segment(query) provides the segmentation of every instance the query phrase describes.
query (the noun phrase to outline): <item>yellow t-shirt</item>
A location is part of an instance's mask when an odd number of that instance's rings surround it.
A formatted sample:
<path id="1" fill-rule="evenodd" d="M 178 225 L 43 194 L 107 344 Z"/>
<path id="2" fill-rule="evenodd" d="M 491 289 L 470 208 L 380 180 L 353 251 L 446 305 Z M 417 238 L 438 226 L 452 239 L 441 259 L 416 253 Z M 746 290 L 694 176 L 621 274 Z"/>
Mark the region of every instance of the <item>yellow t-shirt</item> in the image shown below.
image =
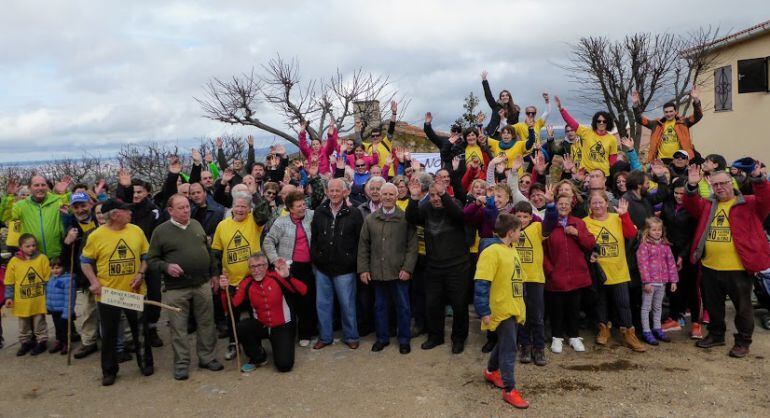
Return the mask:
<path id="1" fill-rule="evenodd" d="M 669 159 L 673 158 L 673 154 L 681 148 L 680 145 L 678 136 L 674 128 L 675 128 L 676 121 L 674 120 L 664 122 L 662 140 L 658 149 L 658 158 L 664 159 L 665 158 Z"/>
<path id="2" fill-rule="evenodd" d="M 405 212 L 409 202 L 409 197 L 408 197 L 404 199 L 397 199 L 396 204 L 396 206 L 400 209 Z"/>
<path id="3" fill-rule="evenodd" d="M 227 275 L 231 286 L 237 286 L 250 272 L 248 266 L 248 259 L 250 255 L 261 250 L 260 237 L 263 227 L 257 225 L 251 213 L 249 213 L 246 219 L 238 223 L 232 218 L 225 219 L 218 224 L 212 241 L 211 248 L 222 252 L 222 264 L 223 270 Z"/>
<path id="4" fill-rule="evenodd" d="M 529 136 L 528 131 L 528 125 L 524 122 L 519 122 L 513 125 L 514 130 L 516 133 L 518 140 L 527 142 Z M 533 129 L 534 129 L 535 139 L 535 145 L 538 149 L 541 144 L 541 129 L 545 126 L 545 122 L 542 118 L 538 118 L 535 122 Z"/>
<path id="5" fill-rule="evenodd" d="M 131 289 L 131 283 L 140 270 L 141 261 L 145 258 L 149 245 L 144 233 L 137 225 L 127 224 L 124 230 L 118 231 L 112 230 L 106 225 L 100 226 L 88 235 L 81 257 L 94 262 L 97 277 L 102 286 L 129 292 L 144 294 L 145 290 L 144 281 L 138 293 Z"/>
<path id="6" fill-rule="evenodd" d="M 596 169 L 601 169 L 605 175 L 609 175 L 610 170 L 609 157 L 618 153 L 617 140 L 614 135 L 608 133 L 602 136 L 596 134 L 590 126 L 580 125 L 575 133 L 581 137 L 581 167 L 589 171 Z"/>
<path id="7" fill-rule="evenodd" d="M 378 164 L 377 164 L 380 168 L 384 167 L 386 163 L 388 158 L 391 154 L 392 144 L 390 140 L 384 132 L 381 141 L 377 145 L 374 150 L 378 155 Z M 365 151 L 371 155 L 372 151 L 372 143 L 364 143 L 365 147 Z M 394 167 L 390 167 L 388 175 L 389 173 L 390 177 L 395 175 Z"/>
<path id="8" fill-rule="evenodd" d="M 466 163 L 472 160 L 475 156 L 483 165 L 484 161 L 483 154 L 481 148 L 477 145 L 467 145 L 465 148 L 465 159 Z"/>
<path id="9" fill-rule="evenodd" d="M 21 222 L 22 221 L 18 220 L 8 222 L 8 231 L 6 239 L 6 245 L 10 247 L 18 247 L 18 240 L 21 234 Z"/>
<path id="10" fill-rule="evenodd" d="M 532 152 L 532 149 L 526 151 L 526 141 L 519 141 L 506 150 L 501 148 L 499 144 L 501 141 L 489 138 L 488 142 L 494 157 L 503 152 L 507 158 L 507 168 L 512 168 L 514 160 L 518 157 L 527 155 Z M 523 169 L 519 169 L 519 174 L 521 174 Z"/>
<path id="11" fill-rule="evenodd" d="M 606 276 L 606 285 L 614 285 L 630 281 L 630 275 L 626 257 L 625 242 L 622 229 L 622 222 L 619 215 L 615 213 L 609 213 L 607 219 L 603 221 L 592 219 L 590 216 L 583 218 L 589 231 L 596 237 L 596 244 L 599 248 L 598 262 Z"/>
<path id="12" fill-rule="evenodd" d="M 571 156 L 576 169 L 582 168 L 582 157 L 583 153 L 582 146 L 582 140 L 578 137 L 574 143 L 570 147 L 570 156 Z"/>
<path id="13" fill-rule="evenodd" d="M 545 283 L 543 267 L 543 248 L 542 243 L 544 238 L 542 234 L 542 223 L 538 222 L 533 222 L 522 230 L 518 241 L 515 243 L 525 276 L 524 282 Z"/>
<path id="14" fill-rule="evenodd" d="M 13 312 L 14 316 L 24 318 L 47 313 L 46 305 L 45 292 L 46 283 L 50 277 L 50 269 L 49 260 L 44 254 L 40 254 L 33 259 L 27 261 L 15 256 L 8 262 L 5 278 L 5 285 L 14 287 Z"/>
<path id="15" fill-rule="evenodd" d="M 526 317 L 526 311 L 523 296 L 523 284 L 524 274 L 518 254 L 516 249 L 497 242 L 484 249 L 480 255 L 477 265 L 475 280 L 485 280 L 491 282 L 489 301 L 491 312 L 490 324 L 486 326 L 482 323 L 481 330 L 495 330 L 502 321 L 514 316 L 519 324 L 524 324 Z"/>
<path id="16" fill-rule="evenodd" d="M 707 235 L 705 245 L 705 253 L 701 261 L 702 265 L 713 270 L 722 271 L 741 271 L 745 270 L 735 247 L 732 237 L 732 232 L 730 228 L 729 215 L 731 208 L 735 202 L 735 197 L 731 200 L 726 202 L 719 202 L 717 208 L 715 216 L 707 231 Z"/>

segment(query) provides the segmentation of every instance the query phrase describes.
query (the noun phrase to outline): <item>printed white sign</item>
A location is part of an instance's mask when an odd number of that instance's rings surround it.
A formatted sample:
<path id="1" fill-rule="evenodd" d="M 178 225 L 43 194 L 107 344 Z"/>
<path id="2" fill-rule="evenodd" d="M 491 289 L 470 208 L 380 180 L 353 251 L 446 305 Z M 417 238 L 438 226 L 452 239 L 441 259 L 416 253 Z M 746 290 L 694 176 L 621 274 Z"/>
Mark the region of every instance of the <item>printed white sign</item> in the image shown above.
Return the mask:
<path id="1" fill-rule="evenodd" d="M 411 159 L 415 159 L 425 166 L 426 172 L 431 174 L 435 174 L 441 167 L 441 161 L 439 153 L 411 153 Z"/>
<path id="2" fill-rule="evenodd" d="M 105 287 L 101 287 L 101 302 L 110 305 L 133 310 L 138 311 L 143 311 L 144 305 L 144 297 L 143 295 L 111 288 Z"/>

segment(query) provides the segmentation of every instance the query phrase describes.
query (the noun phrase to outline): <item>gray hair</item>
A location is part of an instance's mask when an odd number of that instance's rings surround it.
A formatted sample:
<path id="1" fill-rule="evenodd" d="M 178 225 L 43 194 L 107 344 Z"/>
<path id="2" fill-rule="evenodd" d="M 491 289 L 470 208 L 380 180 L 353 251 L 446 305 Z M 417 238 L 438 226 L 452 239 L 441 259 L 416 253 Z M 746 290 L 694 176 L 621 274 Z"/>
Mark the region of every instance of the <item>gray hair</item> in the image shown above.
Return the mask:
<path id="1" fill-rule="evenodd" d="M 247 192 L 236 192 L 232 194 L 232 196 L 233 205 L 239 200 L 243 200 L 247 201 L 249 206 L 251 207 L 252 203 L 252 195 Z"/>
<path id="2" fill-rule="evenodd" d="M 341 178 L 332 178 L 327 184 L 327 189 L 331 184 L 331 183 L 336 181 L 340 182 L 343 186 L 344 190 L 349 192 L 351 189 L 350 185 L 345 179 Z"/>
<path id="3" fill-rule="evenodd" d="M 395 184 L 388 182 L 381 186 L 381 191 L 384 191 L 385 188 L 393 188 L 395 191 L 397 195 L 398 193 L 398 188 Z"/>
<path id="4" fill-rule="evenodd" d="M 383 177 L 379 176 L 373 176 L 368 179 L 368 180 L 365 185 L 365 190 L 369 190 L 370 185 L 375 182 L 376 182 L 380 183 L 380 187 L 381 186 L 386 183 L 386 181 Z"/>
<path id="5" fill-rule="evenodd" d="M 417 178 L 421 186 L 421 190 L 422 192 L 427 193 L 432 185 L 434 181 L 432 176 L 429 173 L 423 172 L 419 174 L 418 178 Z"/>

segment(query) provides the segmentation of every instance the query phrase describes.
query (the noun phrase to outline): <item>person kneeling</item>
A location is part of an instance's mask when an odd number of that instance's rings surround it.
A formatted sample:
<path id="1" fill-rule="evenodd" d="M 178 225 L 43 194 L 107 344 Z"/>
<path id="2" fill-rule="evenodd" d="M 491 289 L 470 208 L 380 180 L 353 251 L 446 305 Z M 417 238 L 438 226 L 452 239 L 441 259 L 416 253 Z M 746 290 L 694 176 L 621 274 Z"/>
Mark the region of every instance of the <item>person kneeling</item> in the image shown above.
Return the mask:
<path id="1" fill-rule="evenodd" d="M 262 339 L 269 338 L 276 368 L 281 372 L 289 372 L 293 367 L 295 355 L 294 343 L 296 334 L 294 316 L 284 296 L 284 291 L 303 295 L 307 294 L 307 286 L 299 280 L 290 276 L 289 267 L 285 259 L 280 258 L 274 263 L 275 271 L 268 271 L 268 260 L 262 252 L 249 256 L 248 265 L 251 274 L 239 284 L 232 302 L 234 309 L 245 302 L 250 303 L 256 318 L 251 318 L 240 321 L 237 326 L 237 333 L 245 353 L 250 360 L 240 368 L 242 372 L 252 372 L 256 367 L 267 364 L 267 356 L 261 345 Z M 220 277 L 220 286 L 227 286 L 229 280 L 224 275 Z"/>
<path id="2" fill-rule="evenodd" d="M 493 228 L 500 241 L 487 247 L 480 255 L 475 276 L 475 288 L 474 303 L 476 311 L 481 320 L 481 329 L 496 331 L 499 339 L 491 352 L 487 367 L 483 373 L 486 380 L 503 389 L 503 399 L 517 408 L 524 409 L 530 405 L 523 399 L 515 387 L 514 369 L 517 346 L 517 326 L 525 322 L 526 312 L 523 296 L 523 278 L 521 263 L 516 249 L 513 245 L 519 240 L 521 223 L 514 215 L 502 213 L 498 217 Z"/>

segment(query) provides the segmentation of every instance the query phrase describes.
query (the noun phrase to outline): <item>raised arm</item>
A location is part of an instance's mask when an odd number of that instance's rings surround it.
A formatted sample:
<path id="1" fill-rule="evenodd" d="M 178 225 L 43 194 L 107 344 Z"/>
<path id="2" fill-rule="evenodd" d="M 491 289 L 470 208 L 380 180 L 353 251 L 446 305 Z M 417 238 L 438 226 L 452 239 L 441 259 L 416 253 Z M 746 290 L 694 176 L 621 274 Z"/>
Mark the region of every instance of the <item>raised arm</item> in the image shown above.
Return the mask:
<path id="1" fill-rule="evenodd" d="M 563 108 L 559 97 L 555 95 L 554 100 L 561 115 L 567 125 L 572 129 L 576 131 L 579 126 L 578 122 L 574 120 L 571 115 L 567 111 L 567 110 Z"/>

